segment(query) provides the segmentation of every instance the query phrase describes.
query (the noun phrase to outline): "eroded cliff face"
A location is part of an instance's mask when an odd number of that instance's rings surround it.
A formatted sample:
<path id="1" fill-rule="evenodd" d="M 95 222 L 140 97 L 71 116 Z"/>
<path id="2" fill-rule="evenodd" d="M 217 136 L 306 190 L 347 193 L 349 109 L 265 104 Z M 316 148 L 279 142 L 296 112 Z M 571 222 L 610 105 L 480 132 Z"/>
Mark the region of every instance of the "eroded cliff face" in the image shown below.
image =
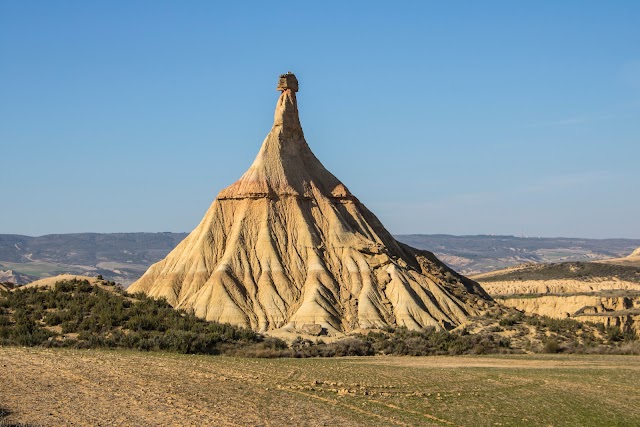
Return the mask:
<path id="1" fill-rule="evenodd" d="M 334 176 L 326 170 L 307 145 L 299 119 L 295 91 L 284 88 L 277 102 L 274 123 L 251 167 L 238 181 L 221 191 L 196 229 L 163 260 L 153 265 L 129 290 L 165 298 L 175 307 L 194 311 L 196 315 L 211 320 L 245 326 L 261 331 L 280 329 L 294 332 L 318 324 L 329 333 L 349 332 L 361 329 L 402 326 L 417 330 L 428 326 L 450 329 L 465 323 L 469 316 L 478 314 L 493 301 L 478 284 L 453 272 L 429 252 L 417 250 L 397 242 L 370 211 Z"/>
<path id="2" fill-rule="evenodd" d="M 633 331 L 637 334 L 640 334 L 640 314 L 634 313 L 617 312 L 615 313 L 605 313 L 597 315 L 581 315 L 576 317 L 576 319 L 585 322 L 599 323 L 604 325 L 606 327 L 612 327 L 617 326 L 623 331 Z"/>
<path id="3" fill-rule="evenodd" d="M 507 306 L 512 307 L 525 312 L 534 313 L 555 318 L 564 318 L 592 314 L 599 314 L 603 315 L 612 312 L 628 310 L 636 308 L 640 308 L 640 299 L 626 296 L 579 295 L 542 295 L 538 296 L 532 295 L 529 296 L 498 298 L 501 303 Z"/>
<path id="4" fill-rule="evenodd" d="M 557 318 L 571 318 L 581 321 L 599 323 L 609 326 L 618 326 L 625 330 L 640 331 L 640 285 L 639 281 L 622 280 L 614 275 L 607 277 L 586 277 L 582 280 L 568 279 L 534 280 L 494 280 L 505 273 L 499 271 L 477 276 L 483 287 L 501 304 L 526 312 Z M 539 265 L 539 269 L 548 268 Z M 526 272 L 521 274 L 526 278 Z"/>
<path id="5" fill-rule="evenodd" d="M 554 318 L 570 318 L 584 322 L 602 323 L 606 326 L 617 326 L 624 330 L 633 330 L 640 334 L 640 292 L 617 290 L 597 291 L 581 294 L 560 293 L 556 294 L 521 293 L 516 295 L 496 295 L 496 300 L 501 304 L 524 312 L 547 316 Z"/>
<path id="6" fill-rule="evenodd" d="M 620 280 L 613 278 L 599 278 L 591 280 L 555 279 L 551 280 L 517 280 L 485 282 L 481 281 L 482 287 L 491 295 L 496 296 L 520 294 L 571 294 L 596 292 L 608 290 L 617 290 L 640 291 L 640 283 Z"/>

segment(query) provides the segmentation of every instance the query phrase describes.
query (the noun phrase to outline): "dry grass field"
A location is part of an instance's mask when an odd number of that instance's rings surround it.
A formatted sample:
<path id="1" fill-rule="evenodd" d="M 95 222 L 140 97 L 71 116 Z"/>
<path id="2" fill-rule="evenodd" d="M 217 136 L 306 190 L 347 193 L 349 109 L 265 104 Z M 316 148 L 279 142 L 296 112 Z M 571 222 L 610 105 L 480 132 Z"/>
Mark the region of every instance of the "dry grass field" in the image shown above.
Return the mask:
<path id="1" fill-rule="evenodd" d="M 316 359 L 254 359 L 117 351 L 0 347 L 0 413 L 5 413 L 0 424 L 120 426 L 198 426 L 205 425 L 228 426 L 507 426 L 533 425 L 550 426 L 640 426 L 640 393 L 637 388 L 637 379 L 640 374 L 640 358 L 636 356 L 568 355 L 541 356 L 441 357 L 375 357 Z"/>

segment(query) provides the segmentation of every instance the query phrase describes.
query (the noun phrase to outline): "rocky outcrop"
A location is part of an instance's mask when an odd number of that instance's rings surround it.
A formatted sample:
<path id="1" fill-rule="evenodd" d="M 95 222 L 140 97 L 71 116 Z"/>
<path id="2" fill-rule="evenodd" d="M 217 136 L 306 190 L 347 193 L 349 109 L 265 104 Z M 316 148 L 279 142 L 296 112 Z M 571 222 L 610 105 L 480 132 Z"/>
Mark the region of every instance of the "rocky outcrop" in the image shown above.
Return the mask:
<path id="1" fill-rule="evenodd" d="M 35 279 L 25 274 L 17 273 L 12 270 L 0 270 L 0 283 L 5 283 L 9 284 L 10 283 L 17 286 L 25 284 L 30 282 Z"/>
<path id="2" fill-rule="evenodd" d="M 595 314 L 591 315 L 587 314 L 582 314 L 575 317 L 575 319 L 585 322 L 599 323 L 604 325 L 606 327 L 612 327 L 617 326 L 623 331 L 633 331 L 637 334 L 640 334 L 640 312 L 633 312 L 633 313 L 622 311 L 624 312 L 608 312 L 600 314 Z"/>
<path id="3" fill-rule="evenodd" d="M 482 287 L 490 294 L 494 296 L 499 296 L 519 294 L 565 294 L 588 293 L 610 290 L 617 290 L 640 291 L 640 283 L 620 280 L 615 278 L 600 278 L 592 280 L 580 280 L 564 279 L 542 280 L 516 280 L 485 282 L 480 280 Z"/>
<path id="4" fill-rule="evenodd" d="M 594 292 L 590 294 L 549 294 L 545 295 L 533 294 L 507 295 L 495 296 L 501 304 L 524 312 L 547 316 L 554 318 L 571 318 L 577 321 L 598 323 L 608 326 L 618 326 L 624 331 L 632 330 L 640 334 L 640 292 L 619 291 L 612 291 Z"/>
<path id="5" fill-rule="evenodd" d="M 189 310 L 206 319 L 246 326 L 261 331 L 276 330 L 317 332 L 317 324 L 326 333 L 349 332 L 361 329 L 402 326 L 415 330 L 431 326 L 441 329 L 451 329 L 466 322 L 469 316 L 479 314 L 491 299 L 478 284 L 453 272 L 429 252 L 415 249 L 397 242 L 374 215 L 336 177 L 326 170 L 307 145 L 299 119 L 296 96 L 297 80 L 288 73 L 278 85 L 282 92 L 277 102 L 274 123 L 251 167 L 238 181 L 220 192 L 198 227 L 163 260 L 153 265 L 129 290 L 167 299 L 173 306 Z"/>
<path id="6" fill-rule="evenodd" d="M 526 312 L 557 318 L 565 318 L 570 317 L 576 320 L 619 326 L 625 330 L 639 330 L 640 326 L 636 323 L 640 310 L 640 267 L 627 263 L 609 262 L 614 260 L 603 260 L 589 263 L 573 262 L 523 265 L 474 276 L 488 292 L 504 305 Z M 625 260 L 634 259 L 630 255 Z"/>
<path id="7" fill-rule="evenodd" d="M 556 318 L 561 318 L 574 317 L 579 315 L 594 314 L 604 314 L 612 312 L 640 308 L 640 301 L 639 297 L 621 296 L 581 295 L 532 295 L 516 297 L 518 296 L 498 298 L 498 301 L 507 306 L 512 307 L 525 312 L 534 313 Z"/>

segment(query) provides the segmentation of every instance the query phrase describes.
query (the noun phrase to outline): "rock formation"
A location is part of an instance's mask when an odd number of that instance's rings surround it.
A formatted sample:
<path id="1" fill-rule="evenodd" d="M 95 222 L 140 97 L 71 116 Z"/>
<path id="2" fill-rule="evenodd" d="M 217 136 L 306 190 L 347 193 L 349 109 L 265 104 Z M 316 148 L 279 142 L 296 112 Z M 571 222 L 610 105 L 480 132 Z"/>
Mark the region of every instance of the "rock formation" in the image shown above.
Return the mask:
<path id="1" fill-rule="evenodd" d="M 618 326 L 625 331 L 632 330 L 640 333 L 640 266 L 622 262 L 637 259 L 633 254 L 625 258 L 601 260 L 590 262 L 576 262 L 534 265 L 530 264 L 472 276 L 483 286 L 486 291 L 504 306 L 510 307 L 529 313 L 564 319 L 569 317 L 576 320 L 586 322 L 601 323 L 607 326 Z"/>
<path id="2" fill-rule="evenodd" d="M 12 270 L 0 270 L 0 283 L 10 283 L 17 286 L 25 284 L 31 282 L 36 278 L 27 275 L 16 272 Z"/>
<path id="3" fill-rule="evenodd" d="M 467 322 L 469 315 L 476 315 L 491 299 L 478 284 L 450 270 L 431 253 L 415 249 L 397 242 L 370 211 L 333 175 L 326 170 L 307 145 L 299 119 L 296 98 L 299 83 L 292 73 L 281 76 L 277 89 L 282 92 L 277 102 L 273 126 L 252 165 L 238 181 L 220 192 L 201 222 L 165 259 L 153 265 L 129 290 L 165 298 L 175 307 L 194 311 L 196 315 L 211 320 L 246 326 L 261 331 L 280 329 L 291 332 L 317 329 L 318 324 L 326 333 L 347 332 L 362 329 L 402 326 L 419 329 L 431 326 L 441 329 L 450 329 Z"/>

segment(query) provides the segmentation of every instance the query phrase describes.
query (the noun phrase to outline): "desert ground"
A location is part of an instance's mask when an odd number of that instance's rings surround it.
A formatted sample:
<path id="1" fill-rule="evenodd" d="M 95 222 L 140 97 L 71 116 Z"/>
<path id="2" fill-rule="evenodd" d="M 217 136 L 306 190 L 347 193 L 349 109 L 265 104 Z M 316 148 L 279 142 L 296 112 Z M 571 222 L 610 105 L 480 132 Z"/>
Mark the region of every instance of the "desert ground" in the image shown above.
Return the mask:
<path id="1" fill-rule="evenodd" d="M 5 414 L 0 424 L 91 426 L 138 426 L 142 425 L 293 426 L 512 426 L 529 425 L 552 426 L 640 426 L 640 396 L 635 381 L 640 373 L 640 357 L 596 355 L 538 355 L 475 357 L 370 357 L 323 359 L 251 359 L 121 351 L 1 347 L 0 352 L 0 412 Z"/>

